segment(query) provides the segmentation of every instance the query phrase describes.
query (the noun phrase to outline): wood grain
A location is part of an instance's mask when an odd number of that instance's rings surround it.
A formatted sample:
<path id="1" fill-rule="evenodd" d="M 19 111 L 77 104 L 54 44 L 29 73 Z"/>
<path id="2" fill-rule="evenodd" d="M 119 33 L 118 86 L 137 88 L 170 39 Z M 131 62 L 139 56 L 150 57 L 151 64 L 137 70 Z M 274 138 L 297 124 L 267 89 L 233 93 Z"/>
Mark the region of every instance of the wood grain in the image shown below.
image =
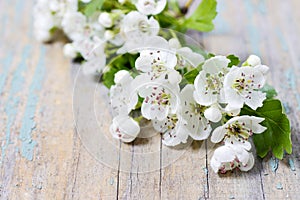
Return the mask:
<path id="1" fill-rule="evenodd" d="M 0 5 L 0 142 L 1 146 L 0 181 L 0 199 L 138 199 L 257 199 L 299 199 L 300 165 L 300 129 L 299 125 L 300 99 L 299 65 L 300 57 L 300 24 L 299 1 L 295 0 L 282 1 L 276 0 L 240 0 L 232 1 L 218 0 L 218 10 L 219 14 L 215 22 L 216 27 L 213 32 L 202 34 L 196 38 L 202 42 L 207 50 L 219 54 L 235 54 L 244 59 L 250 54 L 258 54 L 271 69 L 268 80 L 279 92 L 279 97 L 285 105 L 287 113 L 291 121 L 293 148 L 293 155 L 286 155 L 282 162 L 268 156 L 264 160 L 257 158 L 254 169 L 247 173 L 235 172 L 224 175 L 215 174 L 210 170 L 209 161 L 213 146 L 208 142 L 193 142 L 191 146 L 183 150 L 184 154 L 180 156 L 162 146 L 160 136 L 147 139 L 139 139 L 130 144 L 122 144 L 110 138 L 97 148 L 97 138 L 93 141 L 86 140 L 91 136 L 96 137 L 98 133 L 92 131 L 95 127 L 107 132 L 108 126 L 102 123 L 105 119 L 100 118 L 99 124 L 90 125 L 90 129 L 85 129 L 84 123 L 74 127 L 73 104 L 73 93 L 75 77 L 78 69 L 62 56 L 62 41 L 42 46 L 32 36 L 32 21 L 31 12 L 34 0 L 1 0 Z M 98 83 L 82 79 L 77 90 L 79 94 Z M 105 102 L 90 104 L 87 97 L 85 104 L 88 109 L 103 108 Z M 98 155 L 112 144 L 113 148 L 104 156 Z M 79 116 L 86 116 L 84 109 L 78 109 Z M 102 98 L 100 93 L 95 98 Z M 92 95 L 94 91 L 85 92 Z"/>

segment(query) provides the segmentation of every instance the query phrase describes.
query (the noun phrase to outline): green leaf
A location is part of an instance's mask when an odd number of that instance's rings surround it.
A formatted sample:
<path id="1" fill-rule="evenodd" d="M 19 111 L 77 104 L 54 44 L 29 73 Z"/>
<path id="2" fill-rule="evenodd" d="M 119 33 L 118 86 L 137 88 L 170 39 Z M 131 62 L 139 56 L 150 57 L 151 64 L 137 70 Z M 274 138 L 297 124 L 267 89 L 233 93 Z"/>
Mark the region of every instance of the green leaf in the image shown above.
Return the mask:
<path id="1" fill-rule="evenodd" d="M 186 84 L 187 83 L 193 84 L 196 77 L 199 73 L 201 71 L 203 63 L 202 65 L 201 63 L 198 67 L 191 70 L 187 72 L 183 75 L 183 80 Z"/>
<path id="2" fill-rule="evenodd" d="M 116 73 L 120 70 L 115 68 L 110 68 L 109 71 L 108 71 L 104 73 L 103 72 L 102 79 L 102 83 L 108 88 L 109 88 L 113 85 L 115 84 L 114 79 L 115 72 Z"/>
<path id="3" fill-rule="evenodd" d="M 240 62 L 239 58 L 237 56 L 230 54 L 232 55 L 228 55 L 227 58 L 231 61 L 228 65 L 229 69 L 230 68 L 233 66 L 238 66 Z"/>
<path id="4" fill-rule="evenodd" d="M 216 0 L 202 0 L 202 1 L 192 15 L 183 22 L 183 26 L 187 27 L 187 28 L 196 30 L 206 32 L 210 31 L 214 29 L 213 20 L 216 16 L 217 14 L 216 10 L 217 2 Z"/>
<path id="5" fill-rule="evenodd" d="M 267 99 L 271 99 L 277 96 L 277 93 L 275 89 L 273 89 L 275 88 L 267 84 L 259 91 L 263 91 L 261 92 L 266 93 L 266 95 Z"/>
<path id="6" fill-rule="evenodd" d="M 261 124 L 262 125 L 268 128 L 266 131 L 260 134 L 253 134 L 253 140 L 256 147 L 257 154 L 262 158 L 266 156 L 270 150 L 277 159 L 282 159 L 285 151 L 286 152 L 291 155 L 292 151 L 291 133 L 289 120 L 286 114 L 283 113 L 283 108 L 281 102 L 277 99 L 268 99 L 263 102 L 263 107 L 257 109 L 256 111 L 246 106 L 241 110 L 241 115 L 249 115 L 266 118 Z"/>
<path id="7" fill-rule="evenodd" d="M 87 17 L 88 15 L 88 17 L 92 15 L 99 9 L 99 10 L 101 9 L 103 4 L 105 0 L 92 0 L 91 2 L 85 5 L 84 4 L 83 12 Z"/>
<path id="8" fill-rule="evenodd" d="M 134 67 L 135 61 L 138 55 L 134 55 L 130 54 L 126 53 L 128 54 L 119 55 L 113 58 L 107 65 L 109 69 L 105 72 L 103 73 L 102 78 L 101 80 L 104 85 L 109 88 L 113 85 L 115 84 L 114 81 L 114 74 L 121 70 L 131 70 L 131 72 L 134 72 Z"/>
<path id="9" fill-rule="evenodd" d="M 215 57 L 215 54 L 211 53 L 210 52 L 207 56 L 207 59 L 214 57 Z"/>

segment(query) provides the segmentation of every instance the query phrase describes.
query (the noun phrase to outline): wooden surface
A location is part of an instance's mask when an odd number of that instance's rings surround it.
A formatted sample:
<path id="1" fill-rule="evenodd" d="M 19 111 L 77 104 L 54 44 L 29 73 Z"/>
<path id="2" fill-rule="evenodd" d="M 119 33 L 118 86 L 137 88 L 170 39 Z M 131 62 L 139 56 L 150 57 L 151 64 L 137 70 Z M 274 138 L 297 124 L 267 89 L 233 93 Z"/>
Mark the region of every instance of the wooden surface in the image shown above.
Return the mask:
<path id="1" fill-rule="evenodd" d="M 243 58 L 252 53 L 261 56 L 263 60 L 271 69 L 268 80 L 279 92 L 279 96 L 286 106 L 292 129 L 293 155 L 287 155 L 281 162 L 269 157 L 262 160 L 257 158 L 254 169 L 248 173 L 233 172 L 222 176 L 213 173 L 209 165 L 209 144 L 195 143 L 178 159 L 164 168 L 164 157 L 169 155 L 161 153 L 160 140 L 154 137 L 144 145 L 140 139 L 131 145 L 119 145 L 120 151 L 115 153 L 120 159 L 113 168 L 99 162 L 84 146 L 75 130 L 72 109 L 73 76 L 70 62 L 62 56 L 62 42 L 42 46 L 34 40 L 32 33 L 32 22 L 31 11 L 34 0 L 0 0 L 0 142 L 1 146 L 0 169 L 0 199 L 139 199 L 192 199 L 298 199 L 300 195 L 300 148 L 299 138 L 300 96 L 299 66 L 300 58 L 300 13 L 298 9 L 300 5 L 299 0 L 243 0 L 228 1 L 219 0 L 218 10 L 219 14 L 215 22 L 216 28 L 213 32 L 202 34 L 198 39 L 202 41 L 206 49 L 215 53 L 226 54 L 234 53 Z M 143 160 L 137 156 L 146 149 L 154 149 L 159 154 L 151 160 Z M 163 168 L 147 173 L 138 173 L 141 168 L 154 167 L 158 162 Z M 131 156 L 123 156 L 123 152 L 127 152 Z"/>

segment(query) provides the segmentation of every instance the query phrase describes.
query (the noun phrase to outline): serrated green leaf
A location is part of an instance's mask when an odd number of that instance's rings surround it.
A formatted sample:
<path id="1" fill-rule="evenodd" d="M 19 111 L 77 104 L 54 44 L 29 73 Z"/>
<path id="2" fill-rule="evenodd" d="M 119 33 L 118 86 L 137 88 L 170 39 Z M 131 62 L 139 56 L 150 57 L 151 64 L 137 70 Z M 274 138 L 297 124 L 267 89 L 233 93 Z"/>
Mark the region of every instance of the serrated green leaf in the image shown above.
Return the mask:
<path id="1" fill-rule="evenodd" d="M 115 68 L 110 68 L 107 72 L 103 73 L 102 78 L 102 83 L 108 88 L 109 88 L 113 85 L 115 84 L 114 79 L 115 72 L 116 74 L 119 70 Z"/>
<path id="2" fill-rule="evenodd" d="M 92 0 L 92 1 L 85 5 L 83 11 L 84 14 L 89 17 L 90 16 L 94 14 L 98 9 L 100 10 L 105 0 Z"/>
<path id="3" fill-rule="evenodd" d="M 230 55 L 228 55 L 227 58 L 231 61 L 228 65 L 229 69 L 230 68 L 233 66 L 238 66 L 240 62 L 239 58 L 236 56 L 232 54 Z"/>
<path id="4" fill-rule="evenodd" d="M 259 91 L 263 91 L 261 92 L 266 93 L 266 95 L 267 99 L 271 99 L 277 96 L 277 92 L 274 87 L 271 86 L 267 84 Z"/>
<path id="5" fill-rule="evenodd" d="M 192 15 L 184 21 L 183 26 L 187 27 L 187 28 L 196 30 L 206 32 L 210 31 L 214 29 L 213 20 L 216 16 L 217 14 L 216 10 L 217 2 L 216 0 L 202 0 L 202 1 Z"/>
<path id="6" fill-rule="evenodd" d="M 266 119 L 260 124 L 268 128 L 266 131 L 260 134 L 254 134 L 253 139 L 256 149 L 258 155 L 262 158 L 266 156 L 270 150 L 277 159 L 282 159 L 285 151 L 286 152 L 291 155 L 292 151 L 291 133 L 289 120 L 286 114 L 283 113 L 283 108 L 281 102 L 277 99 L 268 99 L 263 102 L 263 107 L 257 109 L 256 111 L 246 106 L 241 110 L 241 115 L 249 115 L 262 117 Z"/>

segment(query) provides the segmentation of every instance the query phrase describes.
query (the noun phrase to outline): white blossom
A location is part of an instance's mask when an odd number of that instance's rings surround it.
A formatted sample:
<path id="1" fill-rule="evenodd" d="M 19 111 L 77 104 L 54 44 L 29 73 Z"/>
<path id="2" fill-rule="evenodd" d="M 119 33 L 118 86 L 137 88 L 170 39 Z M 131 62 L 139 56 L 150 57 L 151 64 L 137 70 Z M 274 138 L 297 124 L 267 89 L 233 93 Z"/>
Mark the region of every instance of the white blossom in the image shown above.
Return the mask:
<path id="1" fill-rule="evenodd" d="M 196 103 L 193 97 L 194 87 L 193 85 L 189 84 L 184 87 L 181 92 L 181 103 L 180 112 L 183 119 L 187 122 L 185 125 L 189 132 L 189 134 L 193 139 L 198 140 L 202 140 L 207 139 L 210 134 L 212 129 L 209 121 L 205 118 L 204 113 L 206 107 L 200 105 Z"/>
<path id="2" fill-rule="evenodd" d="M 82 35 L 84 34 L 84 30 L 87 24 L 87 20 L 86 16 L 79 12 L 70 11 L 65 14 L 62 20 L 62 24 L 61 22 L 64 31 L 70 39 L 74 40 L 78 40 L 82 39 Z"/>
<path id="3" fill-rule="evenodd" d="M 144 50 L 140 52 L 140 56 L 136 59 L 135 65 L 136 69 L 137 69 L 143 72 L 149 72 L 153 70 L 155 69 L 153 68 L 165 68 L 174 69 L 177 63 L 177 59 L 175 54 L 173 52 L 169 52 L 168 50 L 155 49 L 152 49 L 148 50 Z"/>
<path id="4" fill-rule="evenodd" d="M 125 53 L 131 50 L 136 48 L 140 48 L 144 43 L 146 39 L 149 39 L 149 37 L 155 36 L 158 34 L 160 26 L 159 25 L 158 21 L 151 17 L 148 20 L 148 17 L 136 11 L 131 11 L 131 12 L 124 16 L 124 17 L 120 24 L 120 34 L 126 43 L 118 51 L 119 54 Z"/>
<path id="5" fill-rule="evenodd" d="M 167 0 L 137 0 L 136 6 L 137 10 L 143 14 L 148 15 L 156 15 L 162 12 L 166 6 L 167 2 Z"/>
<path id="6" fill-rule="evenodd" d="M 177 65 L 182 68 L 185 67 L 189 67 L 194 68 L 196 67 L 203 62 L 204 62 L 204 57 L 200 54 L 194 52 L 188 47 L 182 47 L 180 43 L 177 38 L 173 38 L 169 40 L 170 49 L 171 48 L 175 50 L 178 57 L 178 60 Z"/>
<path id="7" fill-rule="evenodd" d="M 253 116 L 237 116 L 239 117 L 234 117 L 229 120 L 222 126 L 217 127 L 213 132 L 212 134 L 211 141 L 215 143 L 221 142 L 224 139 L 225 144 L 231 144 L 236 146 L 240 146 L 246 149 L 246 150 L 250 150 L 251 146 L 250 142 L 248 141 L 249 137 L 253 135 L 253 133 L 259 134 L 265 131 L 266 129 L 267 128 L 259 124 L 263 121 L 264 121 L 264 118 L 257 117 Z"/>
<path id="8" fill-rule="evenodd" d="M 224 83 L 224 89 L 226 102 L 228 102 L 228 105 L 233 108 L 243 108 L 244 103 L 250 107 L 255 110 L 263 105 L 263 102 L 266 98 L 266 94 L 258 90 L 260 90 L 264 85 L 265 83 L 265 77 L 263 72 L 266 66 L 259 65 L 256 67 L 251 67 L 247 66 L 241 67 L 232 67 L 229 73 L 225 76 Z"/>
<path id="9" fill-rule="evenodd" d="M 77 4 L 78 2 L 74 0 L 54 0 L 50 1 L 46 0 L 38 0 L 34 8 L 33 14 L 34 18 L 34 33 L 36 37 L 39 41 L 47 42 L 47 41 L 51 40 L 53 34 L 55 29 L 60 29 L 61 27 L 61 23 L 62 19 L 66 12 L 72 11 L 76 11 L 78 9 Z"/>
<path id="10" fill-rule="evenodd" d="M 189 135 L 186 127 L 186 123 L 180 115 L 172 114 L 171 114 L 161 121 L 157 120 L 152 121 L 154 129 L 158 131 L 163 134 L 162 137 L 162 143 L 168 146 L 175 146 L 181 143 L 186 143 Z"/>
<path id="11" fill-rule="evenodd" d="M 238 146 L 229 145 L 225 145 L 216 149 L 211 159 L 210 164 L 210 165 L 215 173 L 219 172 L 221 173 L 225 173 L 236 168 L 238 168 L 242 171 L 249 171 L 254 165 L 254 158 L 252 154 L 245 150 L 245 149 Z"/>
<path id="12" fill-rule="evenodd" d="M 216 103 L 225 103 L 224 98 L 223 83 L 225 74 L 229 71 L 227 67 L 230 61 L 229 59 L 228 59 L 224 56 L 215 56 L 205 61 L 203 65 L 202 70 L 197 76 L 194 83 L 195 87 L 194 97 L 197 102 L 202 105 L 209 106 Z"/>
<path id="13" fill-rule="evenodd" d="M 139 88 L 138 91 L 139 94 L 144 100 L 141 107 L 141 112 L 143 117 L 149 120 L 155 119 L 160 121 L 165 119 L 169 114 L 175 114 L 179 106 L 179 102 L 178 104 L 179 98 L 179 86 L 167 84 L 161 84 L 153 82 L 154 83 L 149 83 Z"/>
<path id="14" fill-rule="evenodd" d="M 95 36 L 91 38 L 85 38 L 81 40 L 77 40 L 72 43 L 77 52 L 81 54 L 81 55 L 85 60 L 82 65 L 83 69 L 83 73 L 88 75 L 89 74 L 96 74 L 100 72 L 105 66 L 106 62 L 106 56 L 104 52 L 105 45 L 105 41 L 96 36 Z"/>
<path id="15" fill-rule="evenodd" d="M 126 115 L 119 115 L 115 117 L 114 116 L 112 123 L 110 127 L 110 131 L 113 137 L 119 139 L 124 142 L 131 142 L 136 138 L 140 131 L 140 127 L 138 123 L 130 117 Z"/>
<path id="16" fill-rule="evenodd" d="M 134 109 L 138 101 L 138 96 L 136 92 L 132 87 L 132 83 L 133 79 L 128 71 L 124 70 L 120 70 L 115 74 L 115 78 L 114 79 L 115 85 L 111 86 L 110 91 L 110 100 L 112 108 L 112 110 L 114 115 L 123 114 L 129 114 L 132 109 Z"/>

